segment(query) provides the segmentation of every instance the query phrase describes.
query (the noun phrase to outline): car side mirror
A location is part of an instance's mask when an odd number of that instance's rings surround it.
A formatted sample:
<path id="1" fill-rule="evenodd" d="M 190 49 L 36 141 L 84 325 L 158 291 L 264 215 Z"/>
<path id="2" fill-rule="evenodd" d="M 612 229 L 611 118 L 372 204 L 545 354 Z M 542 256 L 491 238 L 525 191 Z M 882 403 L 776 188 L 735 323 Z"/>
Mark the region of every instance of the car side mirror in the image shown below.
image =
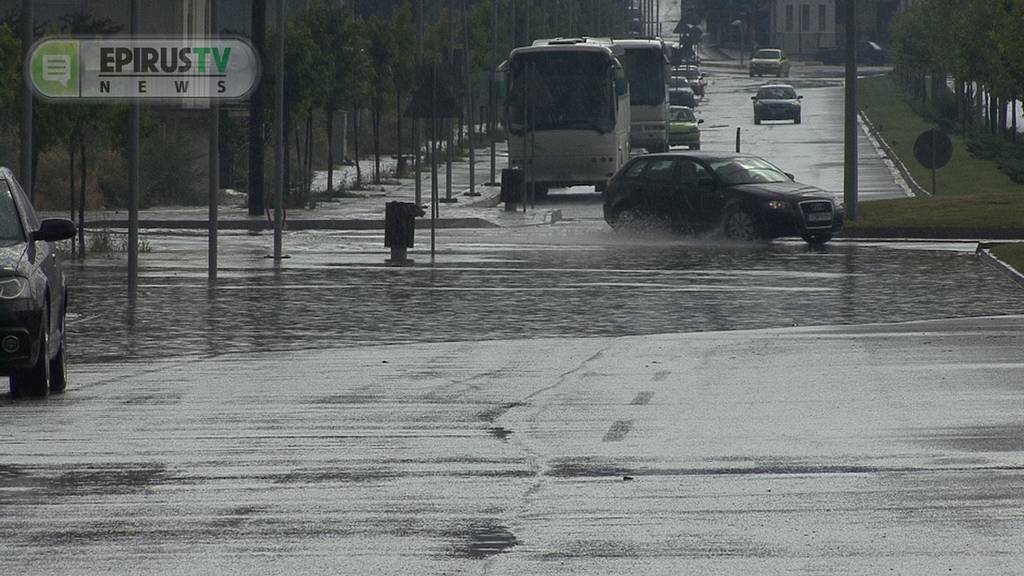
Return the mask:
<path id="1" fill-rule="evenodd" d="M 794 174 L 788 172 L 784 172 L 785 175 L 791 180 L 795 181 L 795 177 Z"/>
<path id="2" fill-rule="evenodd" d="M 615 90 L 617 96 L 625 96 L 628 92 L 628 85 L 624 70 L 621 68 L 615 68 L 614 75 Z"/>
<path id="3" fill-rule="evenodd" d="M 756 101 L 757 100 L 757 96 L 752 96 L 751 99 L 752 100 Z"/>
<path id="4" fill-rule="evenodd" d="M 50 242 L 70 239 L 74 237 L 76 232 L 76 228 L 73 222 L 68 219 L 57 218 L 53 219 L 47 219 L 42 221 L 38 230 L 31 233 L 31 241 L 45 241 Z"/>
<path id="5" fill-rule="evenodd" d="M 797 98 L 797 100 L 802 100 L 803 98 L 803 96 L 802 95 L 798 95 Z"/>
<path id="6" fill-rule="evenodd" d="M 706 121 L 703 119 L 698 119 L 697 123 L 700 124 L 702 124 Z"/>

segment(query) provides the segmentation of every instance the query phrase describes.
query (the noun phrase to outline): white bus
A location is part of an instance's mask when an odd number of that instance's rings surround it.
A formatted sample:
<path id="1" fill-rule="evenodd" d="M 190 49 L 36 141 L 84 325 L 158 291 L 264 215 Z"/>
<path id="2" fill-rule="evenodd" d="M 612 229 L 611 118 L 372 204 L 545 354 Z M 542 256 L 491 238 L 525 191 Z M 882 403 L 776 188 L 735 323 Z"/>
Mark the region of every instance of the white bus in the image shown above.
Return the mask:
<path id="1" fill-rule="evenodd" d="M 592 185 L 602 192 L 607 181 L 629 158 L 629 131 L 630 121 L 629 90 L 621 64 L 614 54 L 615 48 L 611 43 L 599 44 L 580 39 L 536 40 L 532 46 L 516 48 L 502 65 L 505 119 L 508 136 L 510 167 L 521 169 L 526 182 L 537 196 L 542 196 L 552 187 Z"/>
<path id="2" fill-rule="evenodd" d="M 625 49 L 625 56 L 620 58 L 624 67 L 630 87 L 631 126 L 630 133 L 630 143 L 632 148 L 643 148 L 652 153 L 667 151 L 669 147 L 668 143 L 669 109 L 668 86 L 671 58 L 671 48 L 660 39 L 615 39 L 612 43 Z"/>

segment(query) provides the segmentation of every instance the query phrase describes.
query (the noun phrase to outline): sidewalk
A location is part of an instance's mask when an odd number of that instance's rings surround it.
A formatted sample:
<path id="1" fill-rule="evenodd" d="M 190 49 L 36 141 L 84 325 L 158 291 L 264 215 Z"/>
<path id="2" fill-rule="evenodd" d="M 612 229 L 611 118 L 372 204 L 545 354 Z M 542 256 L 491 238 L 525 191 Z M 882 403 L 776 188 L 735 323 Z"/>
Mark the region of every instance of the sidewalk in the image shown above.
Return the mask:
<path id="1" fill-rule="evenodd" d="M 413 177 L 387 180 L 381 185 L 371 184 L 374 162 L 371 157 L 360 162 L 365 190 L 350 190 L 356 175 L 355 166 L 344 166 L 334 171 L 335 187 L 343 183 L 353 196 L 319 202 L 314 209 L 294 209 L 286 211 L 286 228 L 290 230 L 323 229 L 345 230 L 382 229 L 385 204 L 390 201 L 414 202 L 416 187 Z M 490 220 L 499 201 L 500 186 L 487 185 L 490 178 L 490 149 L 482 147 L 475 151 L 475 189 L 478 196 L 470 196 L 468 156 L 452 163 L 452 203 L 439 203 L 439 219 L 436 224 L 438 228 L 496 227 Z M 174 207 L 143 208 L 139 212 L 140 229 L 207 229 L 209 221 L 208 206 Z M 274 227 L 267 215 L 249 216 L 244 194 L 222 197 L 218 210 L 218 228 L 228 230 L 265 230 Z M 86 231 L 106 228 L 128 228 L 128 210 L 106 210 L 102 211 L 86 211 Z M 429 204 L 431 192 L 430 158 L 424 158 L 421 175 L 421 206 Z M 497 143 L 495 177 L 500 181 L 500 172 L 507 164 L 507 151 L 505 143 Z M 438 164 L 438 195 L 443 200 L 446 196 L 446 168 L 442 157 Z M 312 189 L 322 191 L 326 188 L 326 171 L 314 171 Z M 390 157 L 382 160 L 382 174 L 392 173 L 396 161 Z M 67 212 L 47 212 L 44 216 L 67 217 Z M 273 195 L 273 182 L 268 180 L 266 192 Z"/>

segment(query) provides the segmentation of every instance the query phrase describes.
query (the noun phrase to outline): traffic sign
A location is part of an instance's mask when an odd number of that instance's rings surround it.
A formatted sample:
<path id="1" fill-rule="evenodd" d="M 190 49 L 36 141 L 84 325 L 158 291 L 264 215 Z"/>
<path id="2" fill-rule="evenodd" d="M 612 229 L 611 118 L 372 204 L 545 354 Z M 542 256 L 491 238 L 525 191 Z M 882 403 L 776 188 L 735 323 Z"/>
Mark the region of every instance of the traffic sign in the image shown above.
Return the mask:
<path id="1" fill-rule="evenodd" d="M 914 156 L 922 166 L 932 169 L 939 169 L 948 164 L 952 158 L 953 150 L 953 145 L 949 137 L 941 130 L 933 128 L 920 134 L 914 145 Z"/>

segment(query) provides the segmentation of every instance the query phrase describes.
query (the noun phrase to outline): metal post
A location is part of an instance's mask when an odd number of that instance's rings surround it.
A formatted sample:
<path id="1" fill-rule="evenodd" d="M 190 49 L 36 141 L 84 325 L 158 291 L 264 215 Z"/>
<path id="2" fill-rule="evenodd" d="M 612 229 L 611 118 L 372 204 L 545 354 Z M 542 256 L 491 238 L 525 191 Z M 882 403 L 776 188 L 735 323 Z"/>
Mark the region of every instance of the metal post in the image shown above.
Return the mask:
<path id="1" fill-rule="evenodd" d="M 430 221 L 431 231 L 431 261 L 434 261 L 435 254 L 436 218 L 438 206 L 439 187 L 437 181 L 438 177 L 437 156 L 437 134 L 438 130 L 437 109 L 437 64 L 431 64 L 431 88 L 432 92 L 431 99 L 431 149 L 430 153 L 431 161 L 431 202 L 430 211 L 431 217 Z"/>
<path id="2" fill-rule="evenodd" d="M 496 70 L 498 65 L 497 61 L 498 41 L 498 0 L 492 0 L 492 30 L 493 34 L 492 45 L 491 64 L 489 74 L 489 103 L 488 107 L 489 119 L 489 127 L 488 134 L 490 141 L 490 184 L 493 185 L 497 184 L 496 170 L 496 142 L 497 114 L 496 110 L 497 104 L 497 96 L 495 92 Z"/>
<path id="3" fill-rule="evenodd" d="M 412 120 L 413 124 L 413 137 L 415 152 L 414 168 L 415 194 L 414 200 L 417 205 L 422 205 L 422 185 L 421 164 L 422 150 L 420 132 L 421 118 L 413 116 Z M 418 6 L 416 28 L 416 67 L 418 72 L 422 64 L 423 48 L 422 44 L 423 34 L 424 10 L 424 0 L 418 0 Z"/>
<path id="4" fill-rule="evenodd" d="M 274 214 L 274 259 L 279 260 L 283 257 L 282 250 L 283 206 L 285 182 L 284 144 L 284 116 L 285 112 L 284 99 L 285 74 L 284 63 L 285 26 L 284 9 L 284 0 L 276 0 L 276 11 L 275 15 L 278 39 L 275 67 L 275 116 L 274 121 L 276 198 Z"/>
<path id="5" fill-rule="evenodd" d="M 846 63 L 845 86 L 845 140 L 844 163 L 844 199 L 846 216 L 851 221 L 857 219 L 858 185 L 857 147 L 858 137 L 857 131 L 858 127 L 856 42 L 857 36 L 856 3 L 849 0 L 845 3 L 845 51 Z"/>
<path id="6" fill-rule="evenodd" d="M 28 75 L 23 75 L 22 84 L 22 114 L 20 130 L 21 147 L 20 152 L 21 171 L 20 176 L 20 182 L 24 191 L 28 196 L 30 200 L 34 201 L 34 192 L 32 168 L 33 150 L 33 108 L 34 98 L 30 83 L 31 81 Z M 33 0 L 22 0 L 22 50 L 23 58 L 27 58 L 34 39 Z"/>
<path id="7" fill-rule="evenodd" d="M 510 50 L 516 48 L 518 44 L 517 43 L 516 8 L 516 0 L 510 0 L 510 9 L 511 13 L 510 15 L 511 37 L 511 45 Z"/>
<path id="8" fill-rule="evenodd" d="M 452 174 L 454 158 L 454 152 L 455 142 L 453 132 L 453 124 L 455 124 L 450 118 L 446 117 L 442 120 L 446 137 L 446 186 L 445 197 L 441 202 L 450 203 L 457 201 L 452 196 Z M 454 0 L 448 0 L 448 36 L 447 69 L 454 74 Z"/>
<path id="9" fill-rule="evenodd" d="M 735 148 L 736 153 L 741 153 L 741 127 L 737 127 L 736 133 Z"/>
<path id="10" fill-rule="evenodd" d="M 220 185 L 219 128 L 219 105 L 213 97 L 209 101 L 209 126 L 208 130 L 209 140 L 208 147 L 209 167 L 208 182 L 209 186 L 208 259 L 208 281 L 212 286 L 217 280 L 218 262 L 218 197 Z M 217 0 L 209 0 L 211 36 L 217 37 L 218 32 L 217 9 Z M 213 93 L 213 83 L 210 87 L 211 96 Z"/>
<path id="11" fill-rule="evenodd" d="M 469 190 L 468 195 L 474 196 L 478 194 L 475 189 L 475 138 L 476 126 L 475 101 L 473 95 L 473 83 L 470 76 L 471 70 L 469 55 L 469 33 L 466 0 L 462 0 L 463 41 L 465 85 L 466 89 L 467 104 L 469 156 Z"/>
<path id="12" fill-rule="evenodd" d="M 129 118 L 129 219 L 128 242 L 128 297 L 131 304 L 135 303 L 137 294 L 138 276 L 138 242 L 139 228 L 138 215 L 140 191 L 140 175 L 139 171 L 140 157 L 140 102 L 136 99 L 130 103 Z M 140 20 L 140 0 L 131 0 L 130 17 L 130 29 L 132 37 L 138 37 L 141 31 Z"/>

